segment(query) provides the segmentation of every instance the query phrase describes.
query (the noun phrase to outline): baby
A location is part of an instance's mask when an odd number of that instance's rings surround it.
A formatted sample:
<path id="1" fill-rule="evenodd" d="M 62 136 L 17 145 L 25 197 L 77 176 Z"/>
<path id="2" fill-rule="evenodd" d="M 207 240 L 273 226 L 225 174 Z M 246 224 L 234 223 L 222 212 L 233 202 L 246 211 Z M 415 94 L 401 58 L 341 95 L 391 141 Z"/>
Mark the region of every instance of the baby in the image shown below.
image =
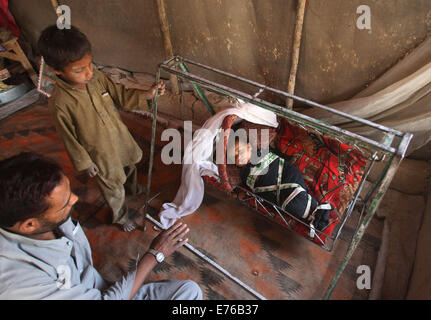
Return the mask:
<path id="1" fill-rule="evenodd" d="M 228 159 L 235 157 L 235 165 L 240 167 L 240 174 L 242 183 L 248 186 L 252 192 L 269 201 L 277 205 L 295 217 L 311 223 L 317 230 L 321 230 L 327 226 L 329 222 L 329 213 L 332 208 L 329 203 L 319 204 L 309 193 L 301 173 L 299 169 L 291 164 L 283 158 L 272 152 L 269 152 L 259 160 L 257 164 L 250 163 L 252 149 L 250 143 L 246 143 L 242 141 L 236 140 L 234 148 L 228 149 Z"/>

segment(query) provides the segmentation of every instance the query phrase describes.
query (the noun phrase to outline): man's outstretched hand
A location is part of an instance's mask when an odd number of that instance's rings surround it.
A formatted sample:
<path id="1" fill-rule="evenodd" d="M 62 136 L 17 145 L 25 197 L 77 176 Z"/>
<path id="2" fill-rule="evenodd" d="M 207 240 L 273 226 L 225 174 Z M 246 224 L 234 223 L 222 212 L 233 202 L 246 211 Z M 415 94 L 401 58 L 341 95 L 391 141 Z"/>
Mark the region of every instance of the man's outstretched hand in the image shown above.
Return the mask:
<path id="1" fill-rule="evenodd" d="M 184 245 L 189 240 L 184 236 L 190 231 L 186 224 L 181 223 L 183 222 L 178 222 L 172 226 L 168 229 L 163 231 L 155 238 L 153 240 L 150 246 L 150 248 L 163 253 L 167 257 L 180 247 Z"/>

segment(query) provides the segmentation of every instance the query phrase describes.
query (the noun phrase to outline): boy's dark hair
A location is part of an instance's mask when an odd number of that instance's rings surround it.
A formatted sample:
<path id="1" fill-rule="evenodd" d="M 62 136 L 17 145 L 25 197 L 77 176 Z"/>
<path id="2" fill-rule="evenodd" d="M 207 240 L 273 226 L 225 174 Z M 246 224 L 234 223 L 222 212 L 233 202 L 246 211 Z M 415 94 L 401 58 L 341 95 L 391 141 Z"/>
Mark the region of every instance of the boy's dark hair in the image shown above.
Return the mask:
<path id="1" fill-rule="evenodd" d="M 69 29 L 58 29 L 56 25 L 53 25 L 43 30 L 38 40 L 37 47 L 39 54 L 43 56 L 46 64 L 58 71 L 63 71 L 66 66 L 71 63 L 82 59 L 86 54 L 91 52 L 91 45 L 88 39 L 80 30 L 73 26 Z"/>
<path id="2" fill-rule="evenodd" d="M 41 216 L 50 206 L 46 198 L 50 195 L 54 188 L 60 184 L 63 176 L 62 168 L 56 163 L 51 160 L 47 159 L 36 153 L 28 152 L 19 154 L 4 160 L 0 161 L 0 228 L 11 227 L 16 223 L 23 221 L 29 218 L 36 218 Z"/>

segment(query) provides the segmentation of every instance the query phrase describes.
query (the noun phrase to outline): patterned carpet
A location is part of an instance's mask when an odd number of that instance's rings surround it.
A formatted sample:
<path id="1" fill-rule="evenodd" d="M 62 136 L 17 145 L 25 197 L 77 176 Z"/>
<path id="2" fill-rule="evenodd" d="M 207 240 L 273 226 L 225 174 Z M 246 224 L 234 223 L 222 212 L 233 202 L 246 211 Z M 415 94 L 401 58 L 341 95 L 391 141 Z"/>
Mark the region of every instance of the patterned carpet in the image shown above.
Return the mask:
<path id="1" fill-rule="evenodd" d="M 321 299 L 345 254 L 356 227 L 356 211 L 347 223 L 333 251 L 329 253 L 307 240 L 273 223 L 262 216 L 208 185 L 203 205 L 193 214 L 182 219 L 190 226 L 190 244 L 243 282 L 268 299 Z M 95 181 L 84 174 L 75 171 L 56 132 L 45 105 L 35 105 L 0 121 L 0 159 L 6 158 L 22 151 L 36 151 L 56 159 L 61 165 L 71 181 L 72 189 L 80 198 L 74 209 L 73 216 L 83 226 L 92 247 L 95 266 L 106 279 L 112 281 L 120 279 L 123 274 L 135 267 L 136 262 L 146 251 L 157 232 L 151 222 L 147 222 L 147 231 L 137 230 L 126 234 L 116 226 L 110 224 L 111 214 L 102 197 Z M 256 297 L 183 246 L 154 269 L 148 281 L 167 279 L 192 279 L 201 286 L 205 299 L 216 300 L 231 299 L 256 299 Z M 356 268 L 360 265 L 367 265 L 374 270 L 380 245 L 383 224 L 374 218 L 353 257 L 344 271 L 332 295 L 331 299 L 368 299 L 369 290 L 359 290 L 356 286 L 357 277 Z M 161 145 L 157 144 L 151 191 L 152 196 L 162 190 L 164 192 L 151 203 L 150 214 L 155 215 L 163 202 L 172 201 L 180 182 L 181 165 L 164 166 L 160 160 Z M 130 113 L 122 113 L 123 118 L 148 158 L 150 145 L 150 122 Z M 145 183 L 149 160 L 145 157 L 139 165 L 141 183 Z M 136 209 L 144 204 L 144 195 L 128 199 L 129 206 Z"/>

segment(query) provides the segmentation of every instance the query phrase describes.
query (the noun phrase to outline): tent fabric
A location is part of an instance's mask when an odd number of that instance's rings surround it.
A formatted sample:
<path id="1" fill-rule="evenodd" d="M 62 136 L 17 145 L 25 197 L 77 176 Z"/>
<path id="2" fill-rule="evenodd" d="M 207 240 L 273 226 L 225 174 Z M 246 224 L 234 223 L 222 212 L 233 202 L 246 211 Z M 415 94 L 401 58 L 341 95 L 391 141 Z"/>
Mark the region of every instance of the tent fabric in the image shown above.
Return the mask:
<path id="1" fill-rule="evenodd" d="M 411 132 L 414 136 L 407 151 L 407 155 L 428 143 L 431 139 L 431 57 L 429 53 L 431 49 L 431 38 L 430 37 L 368 87 L 349 100 L 334 103 L 327 106 L 349 114 L 354 115 L 403 132 Z M 319 108 L 302 111 L 307 115 L 367 137 L 378 138 L 380 133 L 375 130 L 336 115 L 330 114 Z"/>

